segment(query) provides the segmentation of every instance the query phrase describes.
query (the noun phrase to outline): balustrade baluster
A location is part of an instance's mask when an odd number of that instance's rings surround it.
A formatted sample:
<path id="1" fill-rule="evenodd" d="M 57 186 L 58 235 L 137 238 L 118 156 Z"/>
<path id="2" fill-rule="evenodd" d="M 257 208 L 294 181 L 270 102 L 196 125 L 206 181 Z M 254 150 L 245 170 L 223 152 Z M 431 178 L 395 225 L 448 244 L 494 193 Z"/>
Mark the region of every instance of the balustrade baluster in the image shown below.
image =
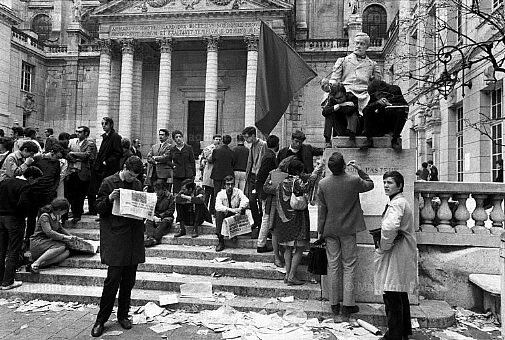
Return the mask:
<path id="1" fill-rule="evenodd" d="M 444 193 L 438 195 L 440 199 L 441 203 L 439 209 L 438 207 L 437 216 L 439 220 L 439 224 L 436 226 L 439 232 L 450 233 L 454 233 L 455 231 L 453 227 L 451 226 L 450 222 L 452 218 L 452 212 L 449 207 L 448 200 L 452 195 L 451 194 Z"/>
<path id="2" fill-rule="evenodd" d="M 492 221 L 491 234 L 497 235 L 501 235 L 503 231 L 503 223 L 505 219 L 505 215 L 501 205 L 504 195 L 492 195 L 491 200 L 493 204 L 493 208 L 489 216 Z"/>
<path id="3" fill-rule="evenodd" d="M 458 194 L 454 194 L 454 199 L 458 201 L 458 207 L 454 213 L 454 217 L 456 220 L 456 225 L 455 227 L 456 233 L 472 233 L 470 229 L 467 225 L 467 222 L 470 218 L 470 214 L 467 208 L 466 203 L 469 194 L 460 193 Z"/>
<path id="4" fill-rule="evenodd" d="M 435 195 L 431 193 L 421 193 L 423 200 L 423 208 L 421 209 L 420 216 L 421 224 L 420 229 L 424 232 L 437 232 L 437 230 L 434 226 L 433 223 L 435 216 L 435 212 L 432 206 L 432 197 Z"/>
<path id="5" fill-rule="evenodd" d="M 472 194 L 472 196 L 476 202 L 476 207 L 471 216 L 475 222 L 475 226 L 472 228 L 472 232 L 478 234 L 486 234 L 490 232 L 485 228 L 485 222 L 488 217 L 486 212 L 483 206 L 485 198 L 487 197 L 487 194 Z"/>

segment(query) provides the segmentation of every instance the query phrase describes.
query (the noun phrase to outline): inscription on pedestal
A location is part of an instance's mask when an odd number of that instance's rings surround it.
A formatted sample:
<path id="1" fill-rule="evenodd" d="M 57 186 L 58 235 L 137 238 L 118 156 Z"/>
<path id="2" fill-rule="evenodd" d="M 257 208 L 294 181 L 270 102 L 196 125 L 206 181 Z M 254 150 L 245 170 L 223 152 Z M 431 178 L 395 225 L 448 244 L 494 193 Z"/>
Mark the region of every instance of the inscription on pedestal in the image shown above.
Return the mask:
<path id="1" fill-rule="evenodd" d="M 109 35 L 110 39 L 138 38 L 187 37 L 218 36 L 233 36 L 258 35 L 260 31 L 260 22 L 210 22 L 206 23 L 184 23 L 162 24 L 134 25 L 111 25 Z"/>

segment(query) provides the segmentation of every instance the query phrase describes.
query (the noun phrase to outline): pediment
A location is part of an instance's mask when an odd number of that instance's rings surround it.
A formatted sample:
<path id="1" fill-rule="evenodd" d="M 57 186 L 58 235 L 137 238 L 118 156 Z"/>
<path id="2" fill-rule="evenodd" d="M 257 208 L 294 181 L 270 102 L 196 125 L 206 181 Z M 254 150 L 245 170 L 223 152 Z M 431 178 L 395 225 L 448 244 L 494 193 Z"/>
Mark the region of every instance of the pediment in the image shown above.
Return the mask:
<path id="1" fill-rule="evenodd" d="M 251 14 L 259 12 L 286 11 L 292 10 L 293 6 L 286 1 L 278 0 L 114 0 L 98 7 L 93 11 L 92 16 L 100 17 L 127 16 L 136 16 L 140 15 L 153 16 L 191 16 L 200 15 L 204 16 L 237 15 Z"/>

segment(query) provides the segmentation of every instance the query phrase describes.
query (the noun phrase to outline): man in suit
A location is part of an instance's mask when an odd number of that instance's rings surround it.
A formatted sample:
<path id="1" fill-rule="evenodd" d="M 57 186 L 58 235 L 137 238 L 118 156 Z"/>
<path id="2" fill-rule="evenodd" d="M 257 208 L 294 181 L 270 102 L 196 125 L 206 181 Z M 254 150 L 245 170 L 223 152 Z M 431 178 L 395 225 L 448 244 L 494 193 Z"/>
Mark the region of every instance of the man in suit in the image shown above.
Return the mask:
<path id="1" fill-rule="evenodd" d="M 140 150 L 141 146 L 141 144 L 140 140 L 136 138 L 137 139 L 134 139 L 131 146 L 131 150 L 132 154 L 142 159 L 142 154 Z"/>
<path id="2" fill-rule="evenodd" d="M 261 224 L 257 242 L 257 253 L 271 252 L 270 251 L 274 250 L 266 245 L 269 225 L 271 202 L 272 196 L 264 193 L 263 187 L 270 172 L 271 171 L 277 168 L 277 164 L 276 154 L 279 150 L 279 138 L 275 135 L 271 135 L 266 139 L 267 148 L 261 162 L 256 179 L 255 188 L 259 198 L 261 200 L 263 212 Z"/>
<path id="3" fill-rule="evenodd" d="M 91 166 L 96 156 L 97 151 L 95 143 L 89 139 L 90 129 L 86 126 L 79 126 L 75 131 L 78 137 L 70 141 L 69 146 L 70 151 L 68 154 L 68 168 L 70 173 L 65 186 L 66 191 L 65 195 L 70 204 L 73 217 L 71 221 L 75 223 L 80 220 L 83 213 L 83 206 L 90 182 L 91 176 Z"/>
<path id="4" fill-rule="evenodd" d="M 147 156 L 147 172 L 146 185 L 150 187 L 152 192 L 155 182 L 164 183 L 169 191 L 171 190 L 172 178 L 172 168 L 169 163 L 169 156 L 171 144 L 169 136 L 169 131 L 163 128 L 159 130 L 159 143 L 152 146 Z"/>
<path id="5" fill-rule="evenodd" d="M 92 169 L 92 177 L 90 186 L 92 190 L 88 191 L 88 203 L 90 211 L 90 214 L 96 215 L 95 202 L 97 192 L 104 178 L 114 174 L 120 170 L 120 159 L 122 155 L 121 137 L 114 129 L 114 123 L 111 117 L 104 117 L 101 122 L 104 133 L 102 135 L 102 141 Z"/>
<path id="6" fill-rule="evenodd" d="M 309 144 L 304 144 L 306 137 L 304 133 L 300 130 L 296 130 L 296 131 L 292 133 L 292 140 L 290 146 L 284 148 L 279 151 L 277 158 L 278 164 L 284 159 L 292 155 L 293 155 L 304 164 L 304 173 L 310 174 L 314 170 L 313 163 L 313 156 L 321 156 L 323 153 L 323 149 L 313 147 Z"/>
<path id="7" fill-rule="evenodd" d="M 230 135 L 224 135 L 222 139 L 223 144 L 214 149 L 210 161 L 213 165 L 211 174 L 210 178 L 214 181 L 214 189 L 213 193 L 214 197 L 212 201 L 215 202 L 215 197 L 220 190 L 223 189 L 223 181 L 226 176 L 230 175 L 234 175 L 234 152 L 228 147 L 232 139 Z"/>
<path id="8" fill-rule="evenodd" d="M 341 298 L 339 288 L 339 262 L 341 261 L 343 269 L 343 303 L 342 314 L 347 319 L 351 313 L 357 313 L 359 309 L 355 302 L 354 289 L 355 268 L 357 264 L 358 250 L 356 240 L 356 234 L 361 231 L 366 230 L 366 227 L 360 202 L 359 194 L 373 189 L 374 183 L 362 169 L 352 161 L 348 164 L 357 170 L 358 176 L 352 175 L 345 171 L 346 165 L 342 153 L 334 152 L 328 160 L 328 167 L 333 174 L 320 181 L 317 195 L 319 208 L 318 213 L 318 243 L 326 242 L 326 250 L 328 261 L 328 271 L 327 280 L 323 281 L 325 289 L 329 290 L 329 298 L 334 315 L 340 314 L 340 302 Z"/>

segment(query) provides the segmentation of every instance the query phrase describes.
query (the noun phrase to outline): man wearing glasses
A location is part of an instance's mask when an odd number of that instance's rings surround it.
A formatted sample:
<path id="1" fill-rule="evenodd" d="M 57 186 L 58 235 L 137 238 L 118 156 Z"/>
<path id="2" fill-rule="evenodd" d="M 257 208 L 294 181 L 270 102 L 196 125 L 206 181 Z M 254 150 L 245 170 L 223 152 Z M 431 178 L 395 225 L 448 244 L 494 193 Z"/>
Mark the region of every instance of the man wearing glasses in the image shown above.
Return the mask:
<path id="1" fill-rule="evenodd" d="M 241 190 L 235 187 L 235 177 L 230 175 L 224 178 L 225 188 L 218 192 L 215 205 L 216 215 L 216 234 L 218 238 L 218 243 L 215 249 L 217 253 L 225 249 L 224 241 L 224 237 L 221 233 L 223 221 L 226 217 L 245 213 L 245 211 L 249 203 L 248 199 Z"/>
<path id="2" fill-rule="evenodd" d="M 104 133 L 102 136 L 102 142 L 93 166 L 92 183 L 92 189 L 89 194 L 88 199 L 90 214 L 97 214 L 94 210 L 95 202 L 95 197 L 99 187 L 103 179 L 115 173 L 120 170 L 120 159 L 122 155 L 121 137 L 114 129 L 114 121 L 109 117 L 104 117 L 101 122 Z"/>
<path id="3" fill-rule="evenodd" d="M 94 142 L 88 138 L 91 130 L 86 126 L 79 126 L 75 131 L 77 138 L 70 141 L 69 146 L 70 151 L 68 154 L 69 169 L 70 173 L 67 180 L 65 197 L 69 200 L 73 217 L 71 221 L 75 223 L 79 221 L 83 213 L 83 206 L 90 182 L 91 178 L 91 165 L 96 156 L 96 146 Z"/>

